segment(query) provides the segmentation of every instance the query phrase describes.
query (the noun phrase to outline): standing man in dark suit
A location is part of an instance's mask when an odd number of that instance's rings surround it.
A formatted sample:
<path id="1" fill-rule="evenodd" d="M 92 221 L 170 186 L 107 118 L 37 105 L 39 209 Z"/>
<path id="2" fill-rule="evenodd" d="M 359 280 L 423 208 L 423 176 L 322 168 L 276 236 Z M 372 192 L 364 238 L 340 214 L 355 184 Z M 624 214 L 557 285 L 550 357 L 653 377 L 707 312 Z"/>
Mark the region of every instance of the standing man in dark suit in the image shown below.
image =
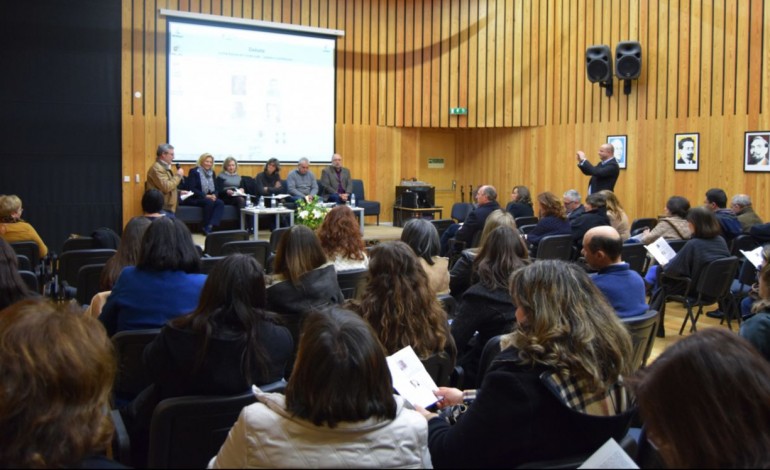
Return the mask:
<path id="1" fill-rule="evenodd" d="M 584 152 L 579 150 L 576 155 L 578 166 L 583 173 L 591 176 L 588 188 L 588 194 L 597 193 L 602 190 L 608 190 L 613 191 L 619 174 L 619 166 L 617 161 L 614 157 L 614 147 L 610 144 L 603 144 L 599 147 L 598 154 L 600 158 L 600 162 L 594 166 L 587 160 Z"/>
<path id="2" fill-rule="evenodd" d="M 342 156 L 339 154 L 334 154 L 329 167 L 323 169 L 319 183 L 322 193 L 328 202 L 334 202 L 338 204 L 345 204 L 348 200 L 349 196 L 352 192 L 352 181 L 350 171 L 342 166 Z"/>

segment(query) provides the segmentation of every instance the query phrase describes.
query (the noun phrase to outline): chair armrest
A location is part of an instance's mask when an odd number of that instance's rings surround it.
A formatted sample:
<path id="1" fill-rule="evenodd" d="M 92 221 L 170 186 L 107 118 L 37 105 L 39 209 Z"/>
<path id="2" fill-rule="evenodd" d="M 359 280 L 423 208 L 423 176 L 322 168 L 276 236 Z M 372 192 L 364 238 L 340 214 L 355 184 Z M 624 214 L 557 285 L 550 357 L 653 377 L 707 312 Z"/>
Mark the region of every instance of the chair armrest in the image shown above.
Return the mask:
<path id="1" fill-rule="evenodd" d="M 110 410 L 110 414 L 115 430 L 112 440 L 112 458 L 117 461 L 127 466 L 131 466 L 130 457 L 130 439 L 126 428 L 119 411 L 115 409 Z"/>

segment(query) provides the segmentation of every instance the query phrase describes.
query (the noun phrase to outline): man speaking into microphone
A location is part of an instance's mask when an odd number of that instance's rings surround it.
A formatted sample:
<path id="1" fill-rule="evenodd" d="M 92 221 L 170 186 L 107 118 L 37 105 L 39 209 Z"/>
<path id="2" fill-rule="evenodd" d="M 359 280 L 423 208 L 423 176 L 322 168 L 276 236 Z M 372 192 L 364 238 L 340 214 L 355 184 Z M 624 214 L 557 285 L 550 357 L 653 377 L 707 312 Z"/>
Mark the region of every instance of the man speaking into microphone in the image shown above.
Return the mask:
<path id="1" fill-rule="evenodd" d="M 145 190 L 156 189 L 160 191 L 164 196 L 164 210 L 175 213 L 178 198 L 177 191 L 177 187 L 182 180 L 184 175 L 184 171 L 177 163 L 175 173 L 171 166 L 174 156 L 174 147 L 167 143 L 159 144 L 156 154 L 156 162 L 148 169 Z"/>

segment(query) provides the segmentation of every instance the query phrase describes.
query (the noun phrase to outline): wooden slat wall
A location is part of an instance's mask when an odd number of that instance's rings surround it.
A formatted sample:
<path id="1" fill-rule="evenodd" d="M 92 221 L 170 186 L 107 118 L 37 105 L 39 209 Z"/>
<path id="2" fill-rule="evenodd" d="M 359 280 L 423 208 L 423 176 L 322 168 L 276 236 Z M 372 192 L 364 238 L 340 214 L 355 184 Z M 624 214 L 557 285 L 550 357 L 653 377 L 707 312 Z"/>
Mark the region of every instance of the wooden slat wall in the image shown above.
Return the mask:
<path id="1" fill-rule="evenodd" d="M 165 19 L 158 16 L 159 8 L 341 29 L 347 34 L 338 40 L 336 145 L 354 174 L 366 180 L 368 198 L 383 201 L 382 220 L 389 220 L 394 187 L 402 176 L 418 176 L 426 171 L 435 131 L 455 131 L 454 178 L 459 185 L 494 184 L 505 198 L 514 184 L 527 184 L 535 194 L 544 190 L 584 189 L 587 182 L 574 166 L 574 151 L 581 148 L 591 156 L 609 134 L 628 135 L 628 169 L 622 172 L 617 191 L 632 217 L 659 214 L 668 196 L 677 192 L 700 204 L 707 188 L 720 185 L 731 195 L 743 191 L 753 196 L 758 213 L 770 218 L 768 174 L 743 172 L 742 159 L 744 131 L 770 129 L 767 112 L 770 88 L 770 35 L 765 32 L 770 13 L 765 0 L 148 0 L 123 0 L 123 170 L 132 180 L 124 185 L 124 219 L 138 212 L 146 168 L 153 162 L 155 146 L 166 139 Z M 584 52 L 592 43 L 614 45 L 623 40 L 640 40 L 643 50 L 642 73 L 627 96 L 615 79 L 615 95 L 607 99 L 602 88 L 586 80 Z M 700 171 L 674 172 L 674 133 L 700 132 Z M 468 116 L 449 116 L 449 107 L 467 107 Z M 246 174 L 256 174 L 259 166 L 243 168 Z"/>

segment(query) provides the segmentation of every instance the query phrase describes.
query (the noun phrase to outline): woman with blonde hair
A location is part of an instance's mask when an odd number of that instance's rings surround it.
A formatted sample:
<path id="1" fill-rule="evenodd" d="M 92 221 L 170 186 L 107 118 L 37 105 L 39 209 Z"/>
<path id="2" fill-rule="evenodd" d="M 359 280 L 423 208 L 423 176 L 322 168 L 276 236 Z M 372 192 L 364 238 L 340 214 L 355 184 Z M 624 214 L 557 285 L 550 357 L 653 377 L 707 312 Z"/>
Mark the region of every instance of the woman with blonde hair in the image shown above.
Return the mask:
<path id="1" fill-rule="evenodd" d="M 23 208 L 21 199 L 15 195 L 0 195 L 0 230 L 0 235 L 6 242 L 11 243 L 21 241 L 33 241 L 38 245 L 39 251 L 39 255 L 42 259 L 49 252 L 47 247 L 32 225 L 22 219 Z"/>
<path id="2" fill-rule="evenodd" d="M 513 228 L 517 228 L 514 218 L 511 214 L 502 210 L 495 210 L 490 213 L 485 222 L 480 239 L 478 247 L 464 250 L 462 251 L 460 256 L 450 270 L 450 294 L 459 302 L 463 293 L 473 284 L 479 280 L 473 276 L 473 262 L 478 253 L 485 244 L 490 232 L 499 226 L 505 225 Z"/>
<path id="3" fill-rule="evenodd" d="M 615 193 L 609 190 L 601 190 L 597 194 L 603 196 L 606 202 L 607 214 L 611 224 L 619 233 L 623 241 L 630 239 L 630 224 L 629 219 Z"/>
<path id="4" fill-rule="evenodd" d="M 233 205 L 241 208 L 245 207 L 246 201 L 246 197 L 241 195 L 239 189 L 243 187 L 242 177 L 238 173 L 238 164 L 236 159 L 231 156 L 227 156 L 223 162 L 222 166 L 222 170 L 216 178 L 215 184 L 217 193 L 225 204 Z"/>
<path id="5" fill-rule="evenodd" d="M 224 209 L 224 202 L 218 198 L 215 181 L 216 175 L 213 169 L 214 165 L 214 158 L 212 154 L 208 153 L 204 153 L 198 159 L 197 166 L 189 170 L 188 176 L 180 185 L 180 189 L 186 190 L 192 192 L 192 195 L 183 200 L 180 204 L 200 207 L 203 209 L 202 230 L 204 235 L 208 235 L 216 227 L 220 224 Z"/>
<path id="6" fill-rule="evenodd" d="M 631 373 L 632 342 L 625 327 L 583 269 L 576 265 L 559 260 L 540 260 L 514 272 L 508 284 L 516 309 L 517 328 L 501 340 L 501 350 L 493 360 L 478 391 L 439 387 L 436 393 L 441 408 L 475 398 L 454 426 L 436 414 L 421 410 L 429 422 L 429 446 L 435 467 L 515 467 L 530 462 L 564 458 L 593 452 L 611 437 L 618 440 L 626 434 L 633 412 L 630 408 L 620 377 Z"/>
<path id="7" fill-rule="evenodd" d="M 359 301 L 350 303 L 351 308 L 360 314 L 370 323 L 389 355 L 407 346 L 411 345 L 418 357 L 425 359 L 432 355 L 445 351 L 449 354 L 454 365 L 456 354 L 455 345 L 449 330 L 448 319 L 435 293 L 430 287 L 428 277 L 411 248 L 401 241 L 381 243 L 372 249 L 366 288 Z"/>
<path id="8" fill-rule="evenodd" d="M 551 235 L 572 234 L 570 223 L 567 219 L 566 211 L 560 199 L 550 192 L 543 192 L 536 197 L 539 204 L 539 219 L 535 228 L 526 235 L 527 242 L 532 246 L 532 256 L 536 256 L 537 247 L 542 238 Z"/>
<path id="9" fill-rule="evenodd" d="M 328 212 L 317 232 L 321 245 L 328 259 L 332 261 L 337 272 L 358 269 L 367 269 L 369 260 L 366 253 L 365 246 L 356 217 L 350 207 L 343 205 L 338 205 Z"/>

